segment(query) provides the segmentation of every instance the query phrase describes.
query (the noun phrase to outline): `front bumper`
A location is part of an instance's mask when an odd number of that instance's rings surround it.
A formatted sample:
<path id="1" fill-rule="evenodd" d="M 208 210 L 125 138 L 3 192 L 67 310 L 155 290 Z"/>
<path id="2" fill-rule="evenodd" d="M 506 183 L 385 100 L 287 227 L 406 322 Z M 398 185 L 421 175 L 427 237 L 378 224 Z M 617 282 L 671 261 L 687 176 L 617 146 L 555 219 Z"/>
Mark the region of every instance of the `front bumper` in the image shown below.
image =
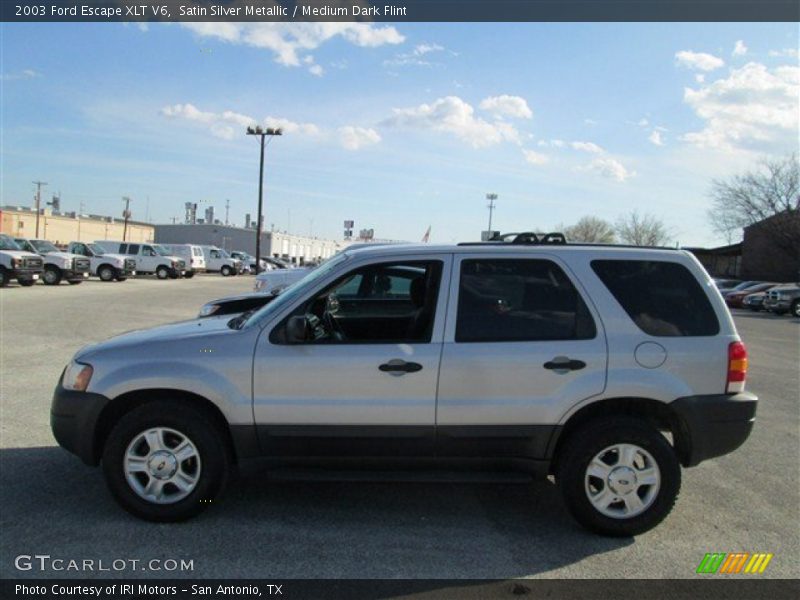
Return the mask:
<path id="1" fill-rule="evenodd" d="M 748 391 L 735 394 L 703 395 L 686 397 L 673 401 L 670 405 L 678 416 L 681 431 L 677 443 L 681 461 L 687 467 L 696 465 L 705 460 L 727 454 L 735 450 L 743 444 L 749 436 L 754 423 L 758 397 Z"/>
<path id="2" fill-rule="evenodd" d="M 30 269 L 22 267 L 8 271 L 11 278 L 26 280 L 37 280 L 41 277 L 42 269 L 40 268 L 34 269 Z"/>
<path id="3" fill-rule="evenodd" d="M 82 280 L 88 278 L 90 274 L 88 271 L 82 271 L 67 270 L 63 271 L 64 280 L 73 281 Z"/>
<path id="4" fill-rule="evenodd" d="M 103 409 L 109 402 L 108 398 L 99 394 L 69 390 L 64 389 L 60 381 L 55 391 L 51 407 L 51 429 L 56 440 L 61 447 L 76 455 L 85 463 L 89 465 L 98 465 L 99 457 L 95 447 L 95 435 L 99 417 Z"/>

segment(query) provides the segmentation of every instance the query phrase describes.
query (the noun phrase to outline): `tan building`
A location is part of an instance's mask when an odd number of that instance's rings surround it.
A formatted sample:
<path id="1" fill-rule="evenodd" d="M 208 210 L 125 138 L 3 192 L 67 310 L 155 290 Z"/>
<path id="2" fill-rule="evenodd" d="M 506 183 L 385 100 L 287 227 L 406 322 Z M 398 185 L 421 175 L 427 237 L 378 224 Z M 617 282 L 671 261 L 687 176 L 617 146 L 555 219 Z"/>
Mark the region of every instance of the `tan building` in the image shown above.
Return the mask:
<path id="1" fill-rule="evenodd" d="M 45 239 L 57 244 L 67 244 L 72 241 L 119 240 L 123 239 L 123 220 L 95 215 L 78 215 L 74 213 L 54 213 L 49 209 L 43 209 L 39 216 L 39 239 Z M 36 238 L 36 212 L 33 208 L 4 206 L 0 210 L 0 232 L 15 237 Z M 125 240 L 135 242 L 144 242 L 153 241 L 155 234 L 153 225 L 129 220 Z"/>

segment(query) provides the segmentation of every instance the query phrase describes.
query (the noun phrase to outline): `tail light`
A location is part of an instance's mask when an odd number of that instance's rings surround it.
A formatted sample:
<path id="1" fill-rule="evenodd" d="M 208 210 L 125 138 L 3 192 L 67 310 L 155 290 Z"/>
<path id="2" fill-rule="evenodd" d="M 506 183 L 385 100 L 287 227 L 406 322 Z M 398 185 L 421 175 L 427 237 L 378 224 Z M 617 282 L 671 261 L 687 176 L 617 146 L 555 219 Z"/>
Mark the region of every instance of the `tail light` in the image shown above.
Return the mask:
<path id="1" fill-rule="evenodd" d="M 728 368 L 726 393 L 734 393 L 744 391 L 748 363 L 746 347 L 744 343 L 740 342 L 733 342 L 729 345 L 728 354 Z"/>

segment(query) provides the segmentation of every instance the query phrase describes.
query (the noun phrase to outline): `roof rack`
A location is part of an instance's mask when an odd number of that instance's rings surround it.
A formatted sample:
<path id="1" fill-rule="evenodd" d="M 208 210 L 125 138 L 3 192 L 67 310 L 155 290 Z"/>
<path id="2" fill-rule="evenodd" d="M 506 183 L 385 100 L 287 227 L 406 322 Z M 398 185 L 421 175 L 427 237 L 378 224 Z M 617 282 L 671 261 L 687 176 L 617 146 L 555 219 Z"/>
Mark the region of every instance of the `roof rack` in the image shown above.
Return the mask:
<path id="1" fill-rule="evenodd" d="M 496 234 L 486 242 L 466 242 L 457 244 L 460 246 L 491 244 L 533 245 L 564 245 L 568 243 L 565 235 L 560 232 L 541 233 L 527 232 L 520 232 L 518 233 L 512 233 Z"/>

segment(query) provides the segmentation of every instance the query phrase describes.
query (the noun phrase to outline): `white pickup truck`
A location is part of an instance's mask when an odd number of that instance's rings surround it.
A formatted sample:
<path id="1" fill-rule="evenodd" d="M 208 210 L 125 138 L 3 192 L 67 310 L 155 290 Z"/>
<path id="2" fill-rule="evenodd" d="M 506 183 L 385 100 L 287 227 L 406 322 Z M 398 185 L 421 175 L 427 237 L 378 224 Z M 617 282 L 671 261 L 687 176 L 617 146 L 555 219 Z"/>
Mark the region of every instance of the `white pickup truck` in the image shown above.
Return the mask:
<path id="1" fill-rule="evenodd" d="M 50 241 L 39 239 L 15 238 L 16 243 L 24 250 L 33 253 L 37 253 L 43 257 L 44 267 L 42 278 L 46 285 L 58 285 L 63 279 L 72 285 L 79 284 L 89 277 L 90 261 L 84 257 L 68 252 L 62 252 Z"/>
<path id="2" fill-rule="evenodd" d="M 41 276 L 43 265 L 43 258 L 36 253 L 27 252 L 20 249 L 19 245 L 9 236 L 0 234 L 0 287 L 5 287 L 14 278 L 22 286 L 32 286 Z"/>
<path id="3" fill-rule="evenodd" d="M 155 274 L 160 280 L 169 278 L 176 279 L 186 274 L 187 265 L 185 260 L 168 252 L 163 246 L 153 243 L 134 243 L 104 240 L 94 242 L 107 251 L 121 254 L 136 260 L 136 271 L 145 274 Z"/>
<path id="4" fill-rule="evenodd" d="M 90 262 L 90 273 L 104 281 L 124 281 L 129 277 L 136 275 L 136 260 L 119 254 L 107 253 L 98 244 L 79 242 L 71 242 L 68 246 L 67 251 L 87 258 Z"/>
<path id="5" fill-rule="evenodd" d="M 215 246 L 202 246 L 205 256 L 206 267 L 208 272 L 219 272 L 224 276 L 230 276 L 239 274 L 242 270 L 243 263 L 239 260 L 231 257 L 226 250 Z"/>

